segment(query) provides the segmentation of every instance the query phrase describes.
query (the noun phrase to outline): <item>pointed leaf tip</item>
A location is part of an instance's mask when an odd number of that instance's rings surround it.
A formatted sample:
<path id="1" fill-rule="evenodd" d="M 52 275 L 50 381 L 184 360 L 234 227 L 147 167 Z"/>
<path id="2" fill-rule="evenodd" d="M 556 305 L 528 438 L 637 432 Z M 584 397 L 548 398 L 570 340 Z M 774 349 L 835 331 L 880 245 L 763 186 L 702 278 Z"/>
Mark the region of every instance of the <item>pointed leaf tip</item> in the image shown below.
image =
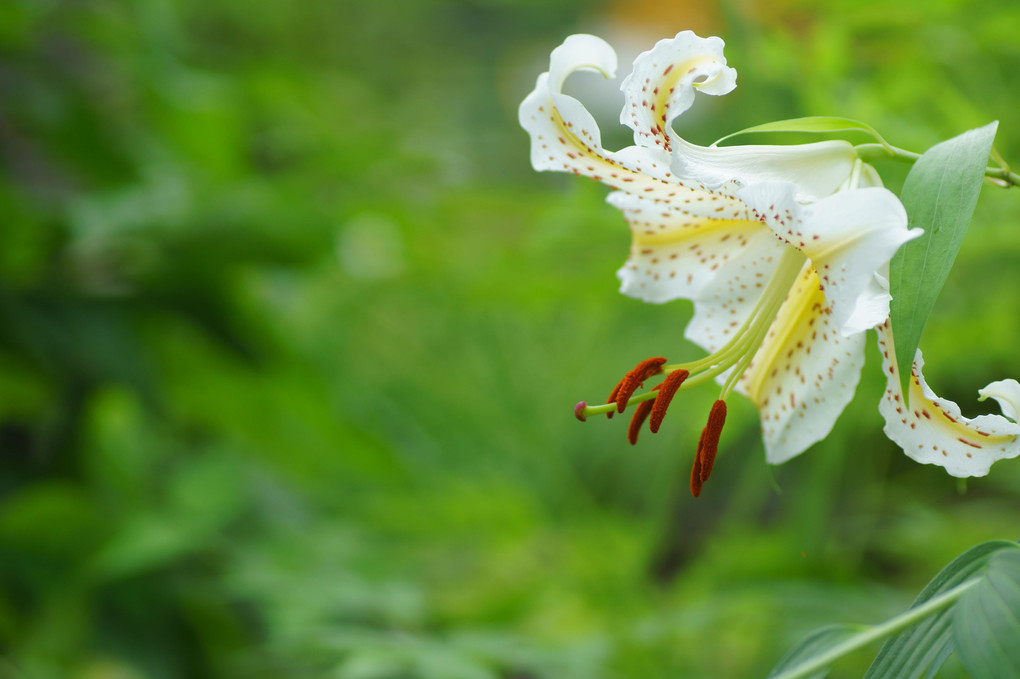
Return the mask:
<path id="1" fill-rule="evenodd" d="M 925 323 L 946 280 L 963 240 L 977 201 L 998 122 L 993 122 L 933 146 L 919 158 L 909 173 L 902 190 L 901 199 L 909 218 L 909 226 L 925 229 L 922 236 L 905 244 L 892 259 L 890 267 L 890 287 L 892 298 L 890 313 L 901 387 L 905 398 L 909 397 L 908 385 L 913 361 Z"/>
<path id="2" fill-rule="evenodd" d="M 862 122 L 847 118 L 831 116 L 813 116 L 775 121 L 754 126 L 732 133 L 714 142 L 711 146 L 716 146 L 722 142 L 736 136 L 756 132 L 793 132 L 822 133 L 842 131 L 854 131 L 866 133 L 871 136 L 880 144 L 885 147 L 890 147 L 887 141 L 871 126 Z"/>

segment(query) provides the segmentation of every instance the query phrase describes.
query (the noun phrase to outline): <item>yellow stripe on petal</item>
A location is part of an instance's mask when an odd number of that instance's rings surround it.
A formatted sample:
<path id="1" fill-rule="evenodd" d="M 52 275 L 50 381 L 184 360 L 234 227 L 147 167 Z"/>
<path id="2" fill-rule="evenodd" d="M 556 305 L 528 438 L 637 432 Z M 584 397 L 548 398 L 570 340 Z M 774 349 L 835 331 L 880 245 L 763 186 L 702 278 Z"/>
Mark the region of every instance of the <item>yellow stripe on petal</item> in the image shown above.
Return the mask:
<path id="1" fill-rule="evenodd" d="M 639 55 L 634 63 L 634 70 L 620 86 L 625 96 L 625 104 L 620 121 L 633 129 L 636 145 L 671 150 L 677 137 L 671 128 L 673 121 L 693 104 L 696 91 L 700 90 L 708 94 L 721 95 L 731 91 L 735 85 L 736 71 L 727 66 L 723 52 L 724 42 L 716 37 L 702 38 L 689 31 L 682 31 L 673 38 L 660 41 L 650 50 Z"/>
<path id="2" fill-rule="evenodd" d="M 676 299 L 694 299 L 720 269 L 749 250 L 759 247 L 763 239 L 774 241 L 772 233 L 759 222 L 737 219 L 714 219 L 702 217 L 647 201 L 628 199 L 610 200 L 623 210 L 632 232 L 632 243 L 628 259 L 618 274 L 623 283 L 621 292 L 649 302 L 664 302 Z"/>
<path id="3" fill-rule="evenodd" d="M 759 221 L 746 220 L 700 218 L 684 214 L 676 215 L 681 221 L 671 221 L 664 218 L 659 222 L 631 222 L 632 242 L 635 248 L 659 247 L 682 244 L 687 245 L 692 241 L 707 238 L 716 238 L 721 242 L 732 240 L 727 247 L 737 249 L 746 244 L 749 235 L 767 230 Z M 689 248 L 696 249 L 696 243 Z"/>
<path id="4" fill-rule="evenodd" d="M 718 60 L 708 56 L 699 56 L 680 63 L 670 63 L 664 68 L 659 80 L 654 83 L 648 78 L 641 86 L 641 101 L 630 101 L 630 119 L 621 121 L 634 129 L 636 141 L 644 145 L 649 142 L 666 150 L 672 150 L 670 135 L 672 121 L 680 115 L 687 106 L 675 107 L 679 110 L 670 111 L 671 102 L 677 100 L 676 87 L 691 87 L 686 83 L 680 84 L 681 79 L 690 80 L 698 73 L 700 67 L 719 64 Z"/>
<path id="5" fill-rule="evenodd" d="M 751 400 L 759 407 L 769 400 L 769 378 L 775 378 L 780 368 L 777 364 L 783 353 L 787 353 L 787 359 L 792 359 L 793 348 L 804 349 L 810 353 L 812 343 L 818 340 L 818 327 L 823 326 L 826 313 L 824 295 L 820 289 L 818 275 L 809 264 L 805 264 L 800 277 L 776 317 L 768 334 L 743 379 L 743 389 Z M 791 366 L 785 364 L 781 366 L 784 372 Z M 827 340 L 826 331 L 823 330 L 823 341 Z"/>

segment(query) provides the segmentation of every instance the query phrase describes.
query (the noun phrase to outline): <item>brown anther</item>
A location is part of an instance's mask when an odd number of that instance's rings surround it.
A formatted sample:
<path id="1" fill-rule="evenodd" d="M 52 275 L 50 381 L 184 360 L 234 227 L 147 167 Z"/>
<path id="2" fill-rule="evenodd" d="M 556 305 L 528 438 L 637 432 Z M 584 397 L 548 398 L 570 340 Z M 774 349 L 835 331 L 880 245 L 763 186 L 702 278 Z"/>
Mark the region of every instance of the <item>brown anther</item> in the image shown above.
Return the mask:
<path id="1" fill-rule="evenodd" d="M 662 365 L 668 360 L 663 357 L 652 357 L 641 362 L 625 375 L 614 391 L 618 412 L 622 413 L 625 409 L 630 398 L 637 389 L 641 387 L 647 378 L 662 372 Z"/>
<path id="2" fill-rule="evenodd" d="M 627 436 L 629 441 L 633 446 L 637 443 L 639 431 L 653 408 L 654 401 L 643 401 L 636 407 L 629 426 Z"/>
<path id="3" fill-rule="evenodd" d="M 688 377 L 690 373 L 682 368 L 669 373 L 665 379 L 659 386 L 659 394 L 654 401 L 654 406 L 651 410 L 651 417 L 649 426 L 651 433 L 657 433 L 660 427 L 668 407 L 676 392 Z"/>
<path id="4" fill-rule="evenodd" d="M 653 411 L 653 407 L 658 397 L 648 401 L 644 401 L 638 404 L 632 417 L 628 430 L 628 440 L 633 446 L 637 443 L 639 431 L 650 413 Z M 653 386 L 653 390 L 658 390 L 662 385 Z"/>
<path id="5" fill-rule="evenodd" d="M 725 401 L 717 400 L 713 405 L 709 415 L 708 422 L 704 430 L 702 439 L 699 443 L 699 456 L 701 460 L 701 482 L 707 481 L 711 473 L 717 453 L 721 432 L 725 422 L 727 411 Z"/>
<path id="6" fill-rule="evenodd" d="M 702 476 L 702 447 L 705 436 L 705 429 L 703 429 L 698 445 L 697 452 L 691 471 L 690 488 L 692 495 L 697 498 L 700 495 L 703 483 Z"/>
<path id="7" fill-rule="evenodd" d="M 575 405 L 574 412 L 575 416 L 579 421 L 584 422 L 586 421 L 585 410 L 587 406 L 586 401 L 580 401 Z"/>

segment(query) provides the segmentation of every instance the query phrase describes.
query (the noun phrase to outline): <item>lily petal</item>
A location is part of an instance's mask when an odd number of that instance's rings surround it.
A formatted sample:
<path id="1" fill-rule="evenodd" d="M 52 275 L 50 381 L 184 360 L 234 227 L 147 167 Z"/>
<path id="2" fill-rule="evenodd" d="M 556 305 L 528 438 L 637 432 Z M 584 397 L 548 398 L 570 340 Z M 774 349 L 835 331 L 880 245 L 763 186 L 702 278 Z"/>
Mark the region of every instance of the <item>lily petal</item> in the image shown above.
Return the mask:
<path id="1" fill-rule="evenodd" d="M 553 92 L 560 92 L 567 77 L 573 72 L 579 70 L 588 70 L 601 73 L 608 79 L 614 78 L 618 63 L 616 52 L 607 42 L 597 36 L 586 34 L 576 34 L 567 37 L 561 45 L 554 49 L 550 56 L 550 69 L 548 73 Z"/>
<path id="2" fill-rule="evenodd" d="M 990 397 L 998 402 L 1004 415 L 1016 422 L 1020 419 L 1017 414 L 1020 410 L 1020 383 L 1014 379 L 1008 379 L 991 383 L 983 389 L 979 390 L 979 400 L 983 401 Z"/>
<path id="3" fill-rule="evenodd" d="M 884 188 L 872 187 L 838 193 L 803 207 L 796 202 L 793 184 L 772 182 L 749 186 L 738 192 L 738 196 L 781 238 L 808 256 L 817 271 L 834 324 L 845 337 L 879 325 L 888 317 L 889 295 L 876 284 L 876 274 L 882 272 L 901 244 L 923 234 L 922 229 L 908 229 L 906 212 L 896 196 Z"/>
<path id="4" fill-rule="evenodd" d="M 748 249 L 754 249 L 762 238 L 779 245 L 772 233 L 759 222 L 749 220 L 746 208 L 738 201 L 719 196 L 698 197 L 674 206 L 615 191 L 607 200 L 624 213 L 632 232 L 632 243 L 629 258 L 617 274 L 621 281 L 621 293 L 649 302 L 661 303 L 677 299 L 694 299 L 722 266 Z"/>
<path id="5" fill-rule="evenodd" d="M 849 318 L 843 325 L 844 332 L 851 334 L 867 330 L 875 326 L 874 319 L 883 314 L 888 315 L 892 297 L 889 292 L 888 273 L 888 264 L 882 268 L 882 273 L 876 272 L 869 283 L 865 293 L 858 297 L 854 308 Z"/>
<path id="6" fill-rule="evenodd" d="M 832 194 L 844 187 L 853 170 L 857 153 L 849 143 L 837 140 L 790 146 L 753 145 L 718 147 L 702 147 L 678 138 L 674 143 L 671 168 L 674 175 L 682 180 L 697 177 L 706 187 L 713 188 L 733 179 L 743 185 L 781 181 L 793 183 L 796 187 L 797 200 L 805 202 L 812 201 Z"/>
<path id="7" fill-rule="evenodd" d="M 714 95 L 724 95 L 736 86 L 736 70 L 727 66 L 723 52 L 724 42 L 718 37 L 702 38 L 690 31 L 682 31 L 673 38 L 659 41 L 652 49 L 643 53 L 636 58 L 633 71 L 623 82 L 621 86 L 626 101 L 619 121 L 634 129 L 635 144 L 645 147 L 658 147 L 669 151 L 677 137 L 672 128 L 672 122 L 692 105 L 697 90 Z"/>
<path id="8" fill-rule="evenodd" d="M 839 332 L 819 285 L 818 273 L 807 262 L 797 281 L 777 315 L 764 342 L 738 384 L 738 390 L 746 395 L 759 409 L 767 462 L 774 464 L 782 463 L 802 453 L 811 445 L 827 436 L 840 414 L 853 397 L 864 361 L 864 333 L 845 337 Z"/>
<path id="9" fill-rule="evenodd" d="M 985 476 L 995 461 L 1017 457 L 1020 453 L 1020 424 L 998 415 L 981 415 L 972 419 L 963 417 L 958 404 L 937 396 L 927 384 L 922 373 L 923 359 L 920 349 L 915 355 L 910 383 L 909 408 L 905 403 L 901 389 L 890 324 L 886 322 L 879 329 L 879 346 L 883 355 L 883 368 L 888 386 L 878 407 L 885 421 L 884 433 L 899 445 L 909 457 L 920 463 L 943 466 L 950 475 L 958 477 Z M 979 392 L 982 396 L 990 396 L 998 402 L 1006 415 L 1014 419 L 1020 407 L 1020 387 L 1014 379 L 991 383 Z"/>
<path id="10" fill-rule="evenodd" d="M 652 199 L 668 200 L 679 195 L 702 195 L 706 190 L 697 182 L 680 183 L 666 180 L 672 177 L 668 155 L 636 147 L 615 153 L 602 148 L 600 131 L 596 122 L 580 101 L 561 92 L 563 83 L 570 73 L 579 70 L 594 70 L 612 78 L 616 67 L 616 55 L 610 46 L 599 38 L 589 35 L 572 35 L 553 51 L 550 60 L 550 71 L 539 76 L 534 90 L 525 98 L 519 109 L 519 123 L 531 136 L 531 163 L 536 170 L 565 171 L 588 177 L 617 189 L 640 194 Z"/>
<path id="11" fill-rule="evenodd" d="M 621 87 L 625 95 L 625 103 L 620 120 L 634 130 L 635 143 L 639 146 L 673 151 L 672 173 L 681 180 L 695 180 L 710 188 L 717 188 L 734 179 L 742 185 L 766 181 L 792 181 L 804 199 L 811 200 L 831 194 L 844 185 L 856 159 L 854 148 L 846 141 L 828 141 L 795 146 L 760 146 L 704 147 L 689 143 L 678 136 L 673 129 L 673 122 L 693 104 L 696 92 L 714 95 L 725 95 L 736 87 L 736 71 L 727 65 L 723 54 L 724 42 L 718 37 L 702 38 L 690 31 L 682 31 L 673 38 L 659 41 L 653 48 L 637 57 L 632 74 L 625 79 Z"/>

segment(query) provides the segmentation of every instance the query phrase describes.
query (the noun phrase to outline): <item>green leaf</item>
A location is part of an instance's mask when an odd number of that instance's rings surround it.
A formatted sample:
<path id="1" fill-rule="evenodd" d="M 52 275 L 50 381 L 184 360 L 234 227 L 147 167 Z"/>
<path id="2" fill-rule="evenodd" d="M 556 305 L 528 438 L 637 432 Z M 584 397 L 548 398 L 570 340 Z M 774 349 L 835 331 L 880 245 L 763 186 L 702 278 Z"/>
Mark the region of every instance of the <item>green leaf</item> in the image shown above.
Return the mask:
<path id="1" fill-rule="evenodd" d="M 994 634 L 985 635 L 997 644 L 1008 645 L 1010 639 L 1020 638 L 1020 620 L 1016 617 L 1020 607 L 1020 545 L 1006 541 L 994 541 L 981 544 L 964 553 L 941 571 L 925 588 L 907 611 L 883 623 L 872 626 L 841 625 L 828 627 L 815 632 L 787 654 L 768 676 L 777 679 L 818 679 L 827 675 L 829 666 L 838 659 L 879 639 L 897 634 L 885 643 L 865 675 L 868 679 L 931 679 L 954 650 L 954 626 L 967 625 L 964 635 L 981 625 L 995 628 Z M 982 587 L 991 587 L 991 595 L 985 597 L 972 616 L 957 625 L 954 606 Z M 996 657 L 989 666 L 993 668 L 1007 667 L 1020 669 L 1020 653 L 1014 653 L 1005 665 Z M 988 658 L 980 639 L 974 638 L 972 655 L 979 660 Z M 1003 611 L 1001 606 L 990 615 L 986 610 L 996 598 L 1010 601 Z M 1007 675 L 981 674 L 978 678 L 1000 676 L 1020 676 L 1019 672 Z M 988 567 L 995 559 L 995 567 Z"/>
<path id="2" fill-rule="evenodd" d="M 916 679 L 929 672 L 928 676 L 947 658 L 953 648 L 952 627 L 953 606 L 932 614 L 884 643 L 864 679 Z M 999 553 L 1020 553 L 1020 546 L 1010 541 L 991 541 L 976 546 L 958 557 L 933 578 L 914 601 L 911 608 L 915 608 L 940 594 L 960 585 L 969 579 L 983 572 L 992 557 Z"/>
<path id="3" fill-rule="evenodd" d="M 802 132 L 817 133 L 843 131 L 859 131 L 869 134 L 883 146 L 891 148 L 884 138 L 873 128 L 865 123 L 843 117 L 825 116 L 814 116 L 776 121 L 754 126 L 735 132 L 716 141 L 713 146 L 733 137 L 743 134 L 759 132 Z"/>
<path id="4" fill-rule="evenodd" d="M 863 625 L 831 625 L 814 631 L 806 637 L 784 655 L 768 675 L 768 679 L 779 675 L 783 672 L 795 668 L 802 663 L 815 657 L 862 632 L 869 628 Z M 827 667 L 812 674 L 807 675 L 808 679 L 821 679 L 827 675 L 829 671 Z"/>
<path id="5" fill-rule="evenodd" d="M 939 653 L 935 655 L 929 666 L 928 670 L 925 674 L 923 679 L 933 679 L 946 660 L 952 655 L 955 649 L 952 643 L 946 643 Z"/>
<path id="6" fill-rule="evenodd" d="M 924 235 L 905 244 L 893 258 L 890 267 L 891 317 L 897 363 L 900 368 L 901 387 L 906 396 L 911 366 L 925 323 L 944 284 L 961 245 L 976 204 L 998 122 L 994 122 L 934 146 L 921 156 L 908 175 L 901 194 L 901 200 L 907 211 L 910 227 L 924 228 Z"/>
<path id="7" fill-rule="evenodd" d="M 989 561 L 984 578 L 960 599 L 953 611 L 952 620 L 952 637 L 964 667 L 974 679 L 994 679 L 1020 677 L 1020 604 L 1020 550 L 998 552 Z"/>

